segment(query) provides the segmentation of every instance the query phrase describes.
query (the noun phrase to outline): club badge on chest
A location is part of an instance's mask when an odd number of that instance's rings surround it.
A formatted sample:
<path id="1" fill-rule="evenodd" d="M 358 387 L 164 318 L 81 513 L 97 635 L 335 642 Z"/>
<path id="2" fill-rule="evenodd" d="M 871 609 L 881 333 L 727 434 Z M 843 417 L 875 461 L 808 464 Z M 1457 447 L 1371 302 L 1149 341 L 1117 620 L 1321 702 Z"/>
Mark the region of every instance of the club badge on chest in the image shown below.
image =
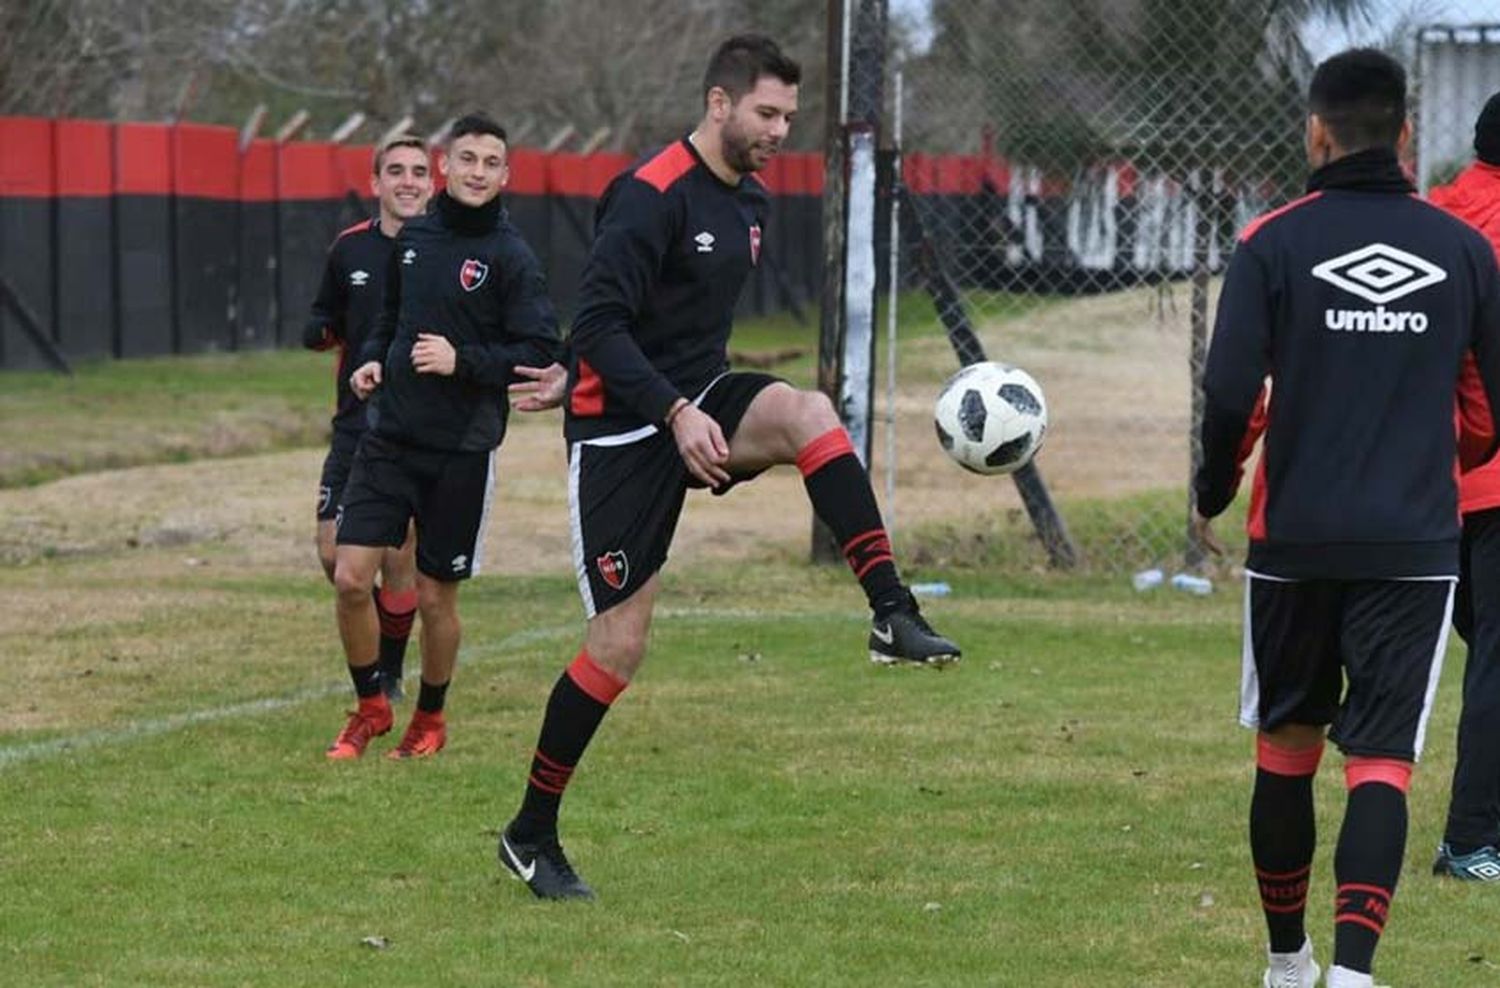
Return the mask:
<path id="1" fill-rule="evenodd" d="M 461 286 L 466 292 L 472 292 L 479 288 L 485 281 L 489 272 L 489 266 L 476 259 L 465 259 L 460 269 L 459 278 Z"/>

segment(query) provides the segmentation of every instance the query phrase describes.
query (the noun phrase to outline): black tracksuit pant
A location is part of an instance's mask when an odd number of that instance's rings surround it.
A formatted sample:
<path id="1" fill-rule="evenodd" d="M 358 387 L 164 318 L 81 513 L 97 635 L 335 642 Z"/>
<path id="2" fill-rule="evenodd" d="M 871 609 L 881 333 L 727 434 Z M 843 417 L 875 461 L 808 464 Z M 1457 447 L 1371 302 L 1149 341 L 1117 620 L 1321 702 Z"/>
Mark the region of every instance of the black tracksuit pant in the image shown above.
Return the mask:
<path id="1" fill-rule="evenodd" d="M 1460 580 L 1455 601 L 1454 628 L 1468 645 L 1464 678 L 1462 711 L 1458 730 L 1456 762 L 1445 839 L 1451 843 L 1475 846 L 1500 846 L 1500 507 L 1465 515 L 1463 524 Z"/>

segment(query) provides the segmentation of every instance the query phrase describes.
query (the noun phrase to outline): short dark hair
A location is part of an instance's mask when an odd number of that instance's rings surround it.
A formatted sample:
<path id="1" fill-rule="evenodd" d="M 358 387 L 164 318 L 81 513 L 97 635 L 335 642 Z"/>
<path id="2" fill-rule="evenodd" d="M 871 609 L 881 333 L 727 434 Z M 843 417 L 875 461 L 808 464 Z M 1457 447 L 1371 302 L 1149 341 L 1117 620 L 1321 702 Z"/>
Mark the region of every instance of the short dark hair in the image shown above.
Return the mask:
<path id="1" fill-rule="evenodd" d="M 1473 145 L 1477 159 L 1492 165 L 1500 165 L 1500 91 L 1490 96 L 1476 121 Z"/>
<path id="2" fill-rule="evenodd" d="M 771 75 L 788 85 L 799 85 L 801 78 L 801 69 L 798 63 L 784 54 L 776 43 L 768 37 L 760 34 L 744 34 L 730 37 L 718 46 L 710 60 L 703 80 L 703 93 L 705 101 L 710 90 L 716 87 L 724 90 L 735 101 L 753 89 L 760 78 Z"/>
<path id="3" fill-rule="evenodd" d="M 1377 49 L 1361 48 L 1346 51 L 1331 57 L 1319 65 L 1315 71 L 1309 88 L 1309 110 L 1323 120 L 1335 142 L 1347 153 L 1377 147 L 1393 147 L 1397 144 L 1406 116 L 1407 83 L 1405 70 L 1395 59 Z"/>
<path id="4" fill-rule="evenodd" d="M 384 160 L 387 154 L 395 149 L 403 147 L 417 149 L 426 153 L 427 147 L 423 139 L 414 135 L 403 133 L 390 138 L 378 146 L 373 157 L 372 169 L 374 174 L 378 176 L 383 166 Z"/>
<path id="5" fill-rule="evenodd" d="M 472 112 L 459 117 L 450 127 L 444 140 L 444 148 L 450 147 L 458 138 L 471 135 L 492 135 L 508 146 L 508 136 L 505 128 L 486 114 L 479 112 Z"/>

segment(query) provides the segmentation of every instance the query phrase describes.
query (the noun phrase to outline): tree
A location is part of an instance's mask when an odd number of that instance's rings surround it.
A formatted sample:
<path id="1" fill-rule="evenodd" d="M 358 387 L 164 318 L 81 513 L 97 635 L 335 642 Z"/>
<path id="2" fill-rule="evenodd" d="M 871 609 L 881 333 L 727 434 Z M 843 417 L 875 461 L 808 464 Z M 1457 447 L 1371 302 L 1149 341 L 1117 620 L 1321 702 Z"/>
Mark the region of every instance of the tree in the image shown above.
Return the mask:
<path id="1" fill-rule="evenodd" d="M 585 136 L 608 129 L 607 146 L 635 150 L 679 136 L 700 111 L 697 91 L 711 46 L 733 31 L 756 30 L 774 35 L 803 63 L 811 81 L 822 77 L 822 11 L 792 0 L 632 0 L 275 0 L 14 0 L 0 9 L 0 112 L 132 119 L 172 119 L 185 107 L 194 120 L 239 125 L 256 105 L 267 104 L 277 120 L 305 107 L 324 132 L 355 111 L 365 113 L 377 130 L 409 114 L 424 132 L 471 108 L 485 108 L 535 144 L 568 126 Z M 804 121 L 793 133 L 800 147 L 818 147 L 821 86 L 804 86 Z"/>

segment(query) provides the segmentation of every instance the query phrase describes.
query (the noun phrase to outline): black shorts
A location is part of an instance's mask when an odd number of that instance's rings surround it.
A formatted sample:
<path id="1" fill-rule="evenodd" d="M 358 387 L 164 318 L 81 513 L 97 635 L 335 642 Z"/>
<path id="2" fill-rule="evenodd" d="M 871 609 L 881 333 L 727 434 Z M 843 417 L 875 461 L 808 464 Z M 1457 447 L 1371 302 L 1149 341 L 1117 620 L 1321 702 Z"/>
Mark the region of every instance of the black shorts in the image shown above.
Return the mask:
<path id="1" fill-rule="evenodd" d="M 590 619 L 627 599 L 664 565 L 688 487 L 705 487 L 689 473 L 671 433 L 649 424 L 626 433 L 573 442 L 569 455 L 569 499 L 575 569 L 586 613 Z M 731 439 L 750 404 L 762 390 L 782 380 L 762 373 L 734 372 L 718 376 L 693 402 L 718 423 L 727 441 Z M 754 474 L 734 477 L 731 484 L 749 479 Z"/>
<path id="2" fill-rule="evenodd" d="M 1284 724 L 1332 725 L 1328 735 L 1345 754 L 1411 760 L 1419 758 L 1445 652 L 1454 594 L 1453 578 L 1352 581 L 1321 580 L 1293 581 L 1247 573 L 1240 720 L 1247 726 L 1268 731 Z"/>
<path id="3" fill-rule="evenodd" d="M 318 521 L 330 521 L 335 519 L 345 486 L 353 463 L 355 451 L 363 432 L 334 429 L 330 448 L 324 462 L 318 490 L 317 517 Z"/>
<path id="4" fill-rule="evenodd" d="M 367 432 L 359 444 L 337 517 L 337 544 L 342 545 L 399 547 L 406 539 L 409 521 L 415 520 L 417 540 L 416 562 L 419 572 L 438 581 L 463 580 L 480 571 L 484 531 L 493 493 L 493 452 L 447 452 L 411 447 Z"/>

